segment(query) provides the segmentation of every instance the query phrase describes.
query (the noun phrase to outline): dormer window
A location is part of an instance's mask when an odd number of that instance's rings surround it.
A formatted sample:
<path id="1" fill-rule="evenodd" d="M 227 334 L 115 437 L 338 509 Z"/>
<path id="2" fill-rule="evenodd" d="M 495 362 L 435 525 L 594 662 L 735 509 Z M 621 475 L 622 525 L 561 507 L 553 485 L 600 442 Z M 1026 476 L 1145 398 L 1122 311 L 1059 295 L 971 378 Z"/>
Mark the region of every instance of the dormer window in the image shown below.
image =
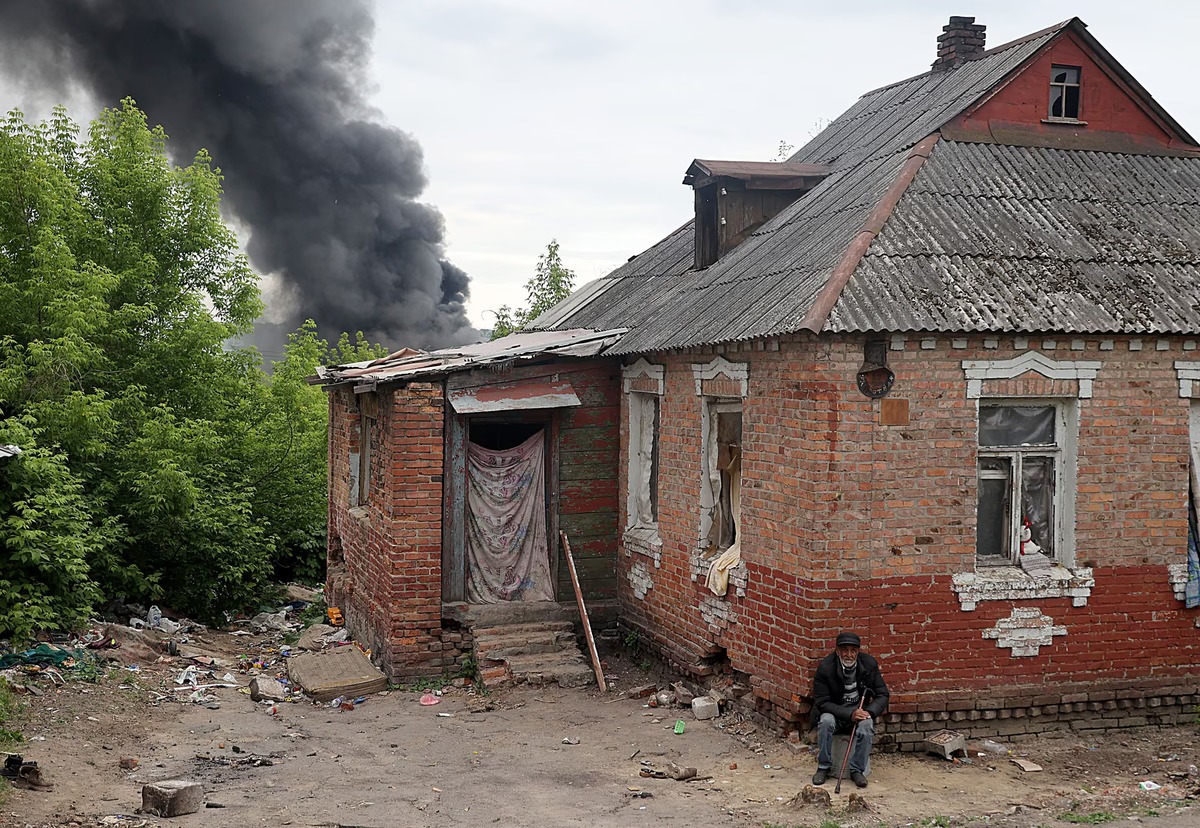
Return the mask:
<path id="1" fill-rule="evenodd" d="M 1049 111 L 1049 118 L 1059 120 L 1078 120 L 1080 116 L 1080 67 L 1053 65 L 1051 73 Z"/>
<path id="2" fill-rule="evenodd" d="M 695 269 L 702 269 L 715 263 L 722 255 L 736 246 L 761 226 L 821 182 L 831 172 L 827 166 L 795 163 L 714 161 L 696 159 L 688 170 L 682 183 L 693 187 L 695 195 Z"/>

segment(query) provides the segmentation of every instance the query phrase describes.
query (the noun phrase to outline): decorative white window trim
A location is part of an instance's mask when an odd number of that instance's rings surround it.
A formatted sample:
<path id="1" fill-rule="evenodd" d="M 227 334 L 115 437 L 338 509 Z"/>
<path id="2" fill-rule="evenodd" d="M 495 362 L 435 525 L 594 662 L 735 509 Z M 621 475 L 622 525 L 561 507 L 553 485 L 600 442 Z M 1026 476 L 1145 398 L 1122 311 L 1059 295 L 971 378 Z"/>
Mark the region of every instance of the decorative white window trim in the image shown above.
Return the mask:
<path id="1" fill-rule="evenodd" d="M 962 365 L 967 381 L 966 398 L 977 399 L 982 396 L 984 380 L 997 380 L 1012 379 L 1032 370 L 1051 380 L 1078 380 L 1078 399 L 1092 398 L 1093 382 L 1104 363 L 1097 361 L 1069 360 L 1053 360 L 1035 351 L 1030 351 L 1007 360 L 963 360 Z"/>
<path id="2" fill-rule="evenodd" d="M 1200 362 L 1179 360 L 1174 363 L 1179 385 L 1179 397 L 1184 398 L 1200 398 L 1200 390 L 1193 384 L 1200 380 Z"/>
<path id="3" fill-rule="evenodd" d="M 1068 633 L 1065 626 L 1055 625 L 1052 617 L 1043 614 L 1037 607 L 1019 607 L 1013 609 L 1009 617 L 998 620 L 993 628 L 984 630 L 982 634 L 983 639 L 995 639 L 999 648 L 1010 648 L 1012 657 L 1037 657 L 1041 647 L 1052 645 L 1054 636 L 1064 636 Z"/>
<path id="4" fill-rule="evenodd" d="M 634 364 L 622 366 L 623 388 L 624 393 L 630 393 L 632 389 L 632 381 L 640 377 L 645 377 L 654 382 L 657 387 L 653 393 L 661 396 L 664 392 L 665 369 L 663 365 L 650 364 L 645 358 L 639 358 Z"/>
<path id="5" fill-rule="evenodd" d="M 703 381 L 711 380 L 723 375 L 740 384 L 740 395 L 743 399 L 748 396 L 748 383 L 749 363 L 733 363 L 719 356 L 707 364 L 693 364 L 692 368 L 695 384 L 695 393 L 699 396 L 703 394 Z"/>
<path id="6" fill-rule="evenodd" d="M 1034 577 L 1017 567 L 994 567 L 971 573 L 960 573 L 952 575 L 952 589 L 957 594 L 961 611 L 974 611 L 980 602 L 996 600 L 1017 601 L 1021 600 L 1068 597 L 1072 599 L 1072 606 L 1086 606 L 1095 583 L 1092 567 L 1080 567 L 1073 570 L 1057 564 L 1045 575 Z"/>

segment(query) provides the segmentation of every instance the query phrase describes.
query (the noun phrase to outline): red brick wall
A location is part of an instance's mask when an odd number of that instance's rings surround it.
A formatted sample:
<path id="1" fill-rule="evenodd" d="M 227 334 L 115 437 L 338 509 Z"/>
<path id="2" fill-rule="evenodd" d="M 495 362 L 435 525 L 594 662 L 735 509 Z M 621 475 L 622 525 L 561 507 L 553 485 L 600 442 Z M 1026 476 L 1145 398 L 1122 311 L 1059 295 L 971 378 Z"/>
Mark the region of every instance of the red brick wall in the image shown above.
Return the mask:
<path id="1" fill-rule="evenodd" d="M 1140 137 L 1153 144 L 1168 145 L 1174 136 L 1142 109 L 1127 88 L 1102 70 L 1089 50 L 1068 34 L 1056 42 L 1048 51 L 1000 90 L 977 110 L 968 114 L 962 121 L 967 128 L 988 130 L 990 121 L 1009 126 L 1020 124 L 1048 135 L 1060 134 L 1064 130 L 1083 130 L 1088 133 L 1107 132 Z M 1085 127 L 1043 124 L 1048 115 L 1051 68 L 1054 64 L 1081 67 L 1081 85 L 1080 120 L 1087 122 Z"/>
<path id="2" fill-rule="evenodd" d="M 378 391 L 378 415 L 372 448 L 370 498 L 366 506 L 351 508 L 350 453 L 358 449 L 359 403 L 349 389 L 330 392 L 330 495 L 329 512 L 330 564 L 328 590 L 330 602 L 340 604 L 347 624 L 358 640 L 371 648 L 390 677 L 437 674 L 452 666 L 461 655 L 461 634 L 441 627 L 441 534 L 443 454 L 443 389 L 436 381 Z"/>
<path id="3" fill-rule="evenodd" d="M 749 393 L 743 404 L 742 556 L 748 579 L 744 597 L 713 598 L 692 575 L 690 560 L 699 527 L 701 399 L 696 395 L 691 365 L 711 362 L 714 349 L 647 357 L 667 368 L 661 415 L 660 527 L 663 549 L 659 568 L 643 554 L 621 550 L 623 617 L 676 662 L 703 672 L 703 659 L 723 650 L 732 668 L 749 674 L 758 708 L 785 731 L 805 719 L 812 671 L 840 628 L 856 628 L 885 666 L 895 713 L 887 726 L 897 740 L 961 721 L 985 728 L 1003 720 L 1010 732 L 1071 726 L 1081 715 L 1117 726 L 1146 718 L 1128 711 L 1149 706 L 1159 718 L 1181 715 L 1200 688 L 1200 640 L 1193 624 L 1200 616 L 1175 600 L 1165 567 L 1186 560 L 1187 400 L 1180 398 L 1173 362 L 1195 356 L 1180 339 L 1144 339 L 1134 351 L 1129 337 L 1060 339 L 1048 349 L 1042 337 L 1027 344 L 1050 359 L 1101 361 L 1091 399 L 1079 399 L 1075 561 L 1094 567 L 1095 586 L 1086 606 L 1075 607 L 1069 598 L 987 601 L 965 612 L 951 586 L 952 575 L 974 571 L 976 487 L 976 400 L 967 398 L 962 360 L 1005 360 L 1025 352 L 1008 339 L 989 349 L 983 337 L 932 337 L 933 349 L 914 336 L 888 356 L 897 381 L 890 396 L 910 401 L 908 425 L 879 426 L 879 403 L 860 395 L 853 382 L 862 357 L 861 342 L 802 336 L 772 346 L 752 343 L 723 354 L 731 362 L 749 362 Z M 1017 607 L 1036 607 L 1068 631 L 1034 657 L 1018 657 L 982 635 Z M 984 395 L 1077 394 L 1077 382 L 1026 376 L 1002 382 L 986 381 Z M 654 582 L 642 599 L 634 594 L 628 575 L 638 565 Z M 714 600 L 726 614 L 713 622 Z"/>

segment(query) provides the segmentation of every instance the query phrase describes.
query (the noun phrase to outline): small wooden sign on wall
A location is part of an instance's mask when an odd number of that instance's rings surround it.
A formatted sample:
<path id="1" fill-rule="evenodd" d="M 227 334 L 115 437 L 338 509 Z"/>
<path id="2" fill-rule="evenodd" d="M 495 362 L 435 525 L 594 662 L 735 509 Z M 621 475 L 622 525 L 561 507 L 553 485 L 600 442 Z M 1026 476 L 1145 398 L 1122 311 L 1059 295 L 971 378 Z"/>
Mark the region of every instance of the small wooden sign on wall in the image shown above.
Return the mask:
<path id="1" fill-rule="evenodd" d="M 909 400 L 902 398 L 886 397 L 880 400 L 880 424 L 885 426 L 892 425 L 908 425 L 910 421 L 909 408 Z"/>

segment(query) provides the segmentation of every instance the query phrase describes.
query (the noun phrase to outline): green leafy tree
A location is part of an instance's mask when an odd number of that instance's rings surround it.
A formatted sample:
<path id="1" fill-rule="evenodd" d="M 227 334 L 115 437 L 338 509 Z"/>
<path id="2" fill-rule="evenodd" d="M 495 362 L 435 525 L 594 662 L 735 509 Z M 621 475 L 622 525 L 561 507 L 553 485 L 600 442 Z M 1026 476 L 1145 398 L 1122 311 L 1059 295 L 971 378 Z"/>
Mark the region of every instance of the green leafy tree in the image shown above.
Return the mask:
<path id="1" fill-rule="evenodd" d="M 162 602 L 205 621 L 254 603 L 272 573 L 305 571 L 314 578 L 323 558 L 326 408 L 323 393 L 303 382 L 320 362 L 378 352 L 359 339 L 330 349 L 309 325 L 297 332 L 272 377 L 265 377 L 256 351 L 228 347 L 231 337 L 248 332 L 261 309 L 255 277 L 220 213 L 221 175 L 203 150 L 184 168 L 170 163 L 164 131 L 150 127 L 131 99 L 97 117 L 84 139 L 62 109 L 43 124 L 31 125 L 16 111 L 0 124 L 0 439 L 26 449 L 0 466 L 0 635 L 75 625 L 101 596 Z"/>
<path id="2" fill-rule="evenodd" d="M 491 339 L 497 339 L 523 329 L 541 314 L 569 296 L 574 287 L 575 273 L 563 265 L 559 253 L 559 243 L 553 239 L 548 245 L 545 253 L 540 256 L 534 274 L 525 284 L 528 307 L 515 309 L 505 304 L 495 312 L 496 320 Z"/>

